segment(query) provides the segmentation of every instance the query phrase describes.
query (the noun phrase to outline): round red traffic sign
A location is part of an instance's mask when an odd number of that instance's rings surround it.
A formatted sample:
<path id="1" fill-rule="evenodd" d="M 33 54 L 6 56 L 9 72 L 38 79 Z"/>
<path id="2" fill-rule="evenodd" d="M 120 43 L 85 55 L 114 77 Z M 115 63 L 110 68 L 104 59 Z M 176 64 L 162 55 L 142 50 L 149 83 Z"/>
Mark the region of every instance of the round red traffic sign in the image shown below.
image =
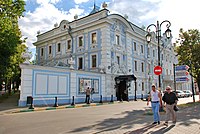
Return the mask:
<path id="1" fill-rule="evenodd" d="M 154 67 L 154 74 L 156 75 L 160 75 L 162 72 L 162 67 L 158 66 Z"/>

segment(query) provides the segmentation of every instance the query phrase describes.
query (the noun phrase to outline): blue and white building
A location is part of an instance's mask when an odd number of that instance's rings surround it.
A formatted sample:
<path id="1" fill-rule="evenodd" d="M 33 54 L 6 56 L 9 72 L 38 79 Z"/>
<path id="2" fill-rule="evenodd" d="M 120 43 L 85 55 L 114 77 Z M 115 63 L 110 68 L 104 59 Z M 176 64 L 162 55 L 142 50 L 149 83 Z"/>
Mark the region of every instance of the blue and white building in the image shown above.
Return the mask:
<path id="1" fill-rule="evenodd" d="M 148 93 L 151 89 L 151 83 L 158 83 L 158 76 L 154 75 L 153 68 L 158 65 L 158 45 L 156 39 L 149 44 L 146 41 L 146 36 L 147 32 L 143 29 L 137 26 L 128 20 L 126 16 L 124 17 L 118 14 L 109 14 L 109 10 L 107 10 L 105 6 L 101 10 L 95 6 L 90 14 L 82 18 L 78 18 L 78 16 L 74 16 L 74 20 L 70 22 L 66 20 L 61 21 L 60 24 L 51 30 L 37 35 L 37 42 L 35 42 L 37 56 L 36 59 L 36 65 L 21 65 L 22 71 L 22 87 L 19 103 L 20 107 L 26 105 L 27 96 L 33 96 L 35 105 L 46 104 L 54 104 L 54 97 L 58 97 L 58 103 L 71 103 L 72 96 L 74 96 L 76 102 L 84 102 L 85 97 L 84 90 L 86 86 L 94 88 L 93 100 L 98 101 L 102 94 L 103 101 L 109 101 L 113 95 L 114 100 L 124 99 L 133 99 L 135 96 L 135 90 L 138 98 Z M 170 85 L 173 87 L 173 65 L 175 58 L 175 54 L 171 40 L 162 37 L 161 50 L 161 61 L 163 69 L 163 72 L 161 76 L 162 85 L 161 90 L 165 89 L 165 86 Z M 127 80 L 116 82 L 115 77 L 123 75 L 133 75 L 137 78 L 136 82 Z"/>

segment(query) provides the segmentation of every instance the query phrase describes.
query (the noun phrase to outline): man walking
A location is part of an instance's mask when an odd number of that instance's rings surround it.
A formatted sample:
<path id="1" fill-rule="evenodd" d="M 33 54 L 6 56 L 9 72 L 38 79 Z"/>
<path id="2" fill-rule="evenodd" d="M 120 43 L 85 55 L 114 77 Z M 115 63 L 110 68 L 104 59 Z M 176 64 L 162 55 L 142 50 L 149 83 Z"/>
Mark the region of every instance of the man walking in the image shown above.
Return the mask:
<path id="1" fill-rule="evenodd" d="M 87 87 L 86 91 L 84 92 L 86 92 L 86 96 L 85 103 L 90 104 L 90 94 L 91 92 L 90 87 Z"/>
<path id="2" fill-rule="evenodd" d="M 174 110 L 174 106 L 178 105 L 177 104 L 178 99 L 176 95 L 176 94 L 171 91 L 171 87 L 169 86 L 167 86 L 166 91 L 162 99 L 164 101 L 164 105 L 166 102 L 166 120 L 164 124 L 164 125 L 168 126 L 168 122 L 170 119 L 170 115 L 172 115 L 172 120 L 175 126 L 176 122 L 176 114 Z"/>
<path id="3" fill-rule="evenodd" d="M 152 84 L 152 89 L 148 98 L 147 106 L 148 104 L 149 106 L 149 102 L 151 99 L 151 104 L 153 115 L 154 120 L 153 124 L 158 124 L 156 123 L 160 124 L 160 120 L 159 107 L 162 107 L 162 98 L 160 93 L 157 89 L 156 91 L 156 87 L 155 84 Z"/>

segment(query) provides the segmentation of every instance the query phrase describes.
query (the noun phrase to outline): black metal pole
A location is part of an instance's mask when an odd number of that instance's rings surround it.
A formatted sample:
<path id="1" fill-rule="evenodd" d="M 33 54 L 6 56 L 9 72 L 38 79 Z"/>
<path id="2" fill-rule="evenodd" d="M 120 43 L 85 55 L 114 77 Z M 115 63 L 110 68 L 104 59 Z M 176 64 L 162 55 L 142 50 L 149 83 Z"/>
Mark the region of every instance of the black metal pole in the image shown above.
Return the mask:
<path id="1" fill-rule="evenodd" d="M 192 74 L 192 62 L 190 66 L 191 70 L 191 82 L 192 90 L 193 98 L 193 102 L 195 102 L 194 87 Z"/>
<path id="2" fill-rule="evenodd" d="M 157 32 L 158 46 L 158 66 L 160 66 L 160 43 L 161 31 L 159 21 L 157 21 Z M 158 85 L 159 83 L 159 88 L 161 91 L 161 77 L 162 76 L 158 75 L 159 81 Z"/>
<path id="3" fill-rule="evenodd" d="M 103 103 L 102 100 L 102 95 L 100 95 L 100 99 L 99 103 Z"/>
<path id="4" fill-rule="evenodd" d="M 109 102 L 113 102 L 113 95 L 111 95 L 111 101 Z"/>
<path id="5" fill-rule="evenodd" d="M 135 80 L 135 94 L 134 101 L 137 101 L 136 96 L 137 84 Z"/>
<path id="6" fill-rule="evenodd" d="M 55 102 L 54 107 L 58 107 L 58 104 L 57 97 L 55 97 Z"/>
<path id="7" fill-rule="evenodd" d="M 31 97 L 31 104 L 29 108 L 30 109 L 34 109 L 33 102 L 33 97 Z"/>
<path id="8" fill-rule="evenodd" d="M 74 96 L 73 95 L 72 100 L 71 106 L 74 106 L 75 104 Z"/>

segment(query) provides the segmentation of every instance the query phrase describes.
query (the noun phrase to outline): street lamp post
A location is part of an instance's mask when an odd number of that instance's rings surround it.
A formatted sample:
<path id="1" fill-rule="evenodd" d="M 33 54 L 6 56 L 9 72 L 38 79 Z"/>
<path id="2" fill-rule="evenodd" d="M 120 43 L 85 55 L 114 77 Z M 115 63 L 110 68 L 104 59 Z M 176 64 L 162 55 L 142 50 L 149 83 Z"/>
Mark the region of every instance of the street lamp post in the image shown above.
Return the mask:
<path id="1" fill-rule="evenodd" d="M 161 28 L 162 24 L 166 22 L 167 23 L 169 24 L 166 25 L 167 29 L 165 32 L 166 37 L 169 39 L 171 36 L 171 30 L 168 28 L 172 25 L 171 24 L 168 20 L 163 21 L 160 25 L 158 20 L 157 22 L 157 25 L 153 24 L 150 24 L 147 28 L 148 35 L 147 33 L 146 38 L 148 45 L 151 41 L 151 37 L 152 39 L 150 31 L 150 27 L 153 26 L 156 28 L 156 36 L 158 43 L 158 66 L 160 66 L 160 44 L 161 32 Z M 158 75 L 159 79 L 159 88 L 161 88 L 161 77 L 162 76 Z"/>

